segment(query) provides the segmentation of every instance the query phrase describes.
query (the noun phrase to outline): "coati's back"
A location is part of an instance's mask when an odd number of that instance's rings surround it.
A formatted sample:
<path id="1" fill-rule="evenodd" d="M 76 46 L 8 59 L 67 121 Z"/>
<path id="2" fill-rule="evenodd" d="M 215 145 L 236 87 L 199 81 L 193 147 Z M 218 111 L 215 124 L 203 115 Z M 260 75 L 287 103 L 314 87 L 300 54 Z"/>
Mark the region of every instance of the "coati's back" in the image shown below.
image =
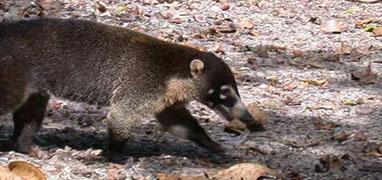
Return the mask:
<path id="1" fill-rule="evenodd" d="M 201 52 L 155 39 L 137 32 L 122 28 L 81 20 L 42 19 L 4 23 L 0 24 L 0 61 L 2 67 L 14 67 L 20 69 L 24 69 L 23 74 L 28 90 L 45 89 L 58 96 L 73 100 L 106 105 L 112 96 L 112 92 L 122 84 L 130 86 L 127 93 L 138 101 L 142 99 L 152 99 L 143 96 L 156 96 L 164 91 L 166 79 L 176 76 L 187 76 L 189 60 L 203 56 Z M 0 71 L 6 71 L 0 67 Z"/>

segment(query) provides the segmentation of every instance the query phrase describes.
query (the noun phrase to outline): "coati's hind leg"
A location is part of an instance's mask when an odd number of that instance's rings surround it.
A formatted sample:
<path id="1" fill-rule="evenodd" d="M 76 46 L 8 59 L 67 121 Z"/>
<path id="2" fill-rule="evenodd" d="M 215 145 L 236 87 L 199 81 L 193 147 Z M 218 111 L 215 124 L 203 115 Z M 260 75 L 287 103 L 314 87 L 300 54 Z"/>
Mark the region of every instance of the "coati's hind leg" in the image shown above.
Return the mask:
<path id="1" fill-rule="evenodd" d="M 156 114 L 156 117 L 161 124 L 164 128 L 166 130 L 172 134 L 176 136 L 181 138 L 188 139 L 196 143 L 196 144 L 214 152 L 220 152 L 218 153 L 224 152 L 224 148 L 219 144 L 213 141 L 207 134 L 204 130 L 198 123 L 197 121 L 183 105 L 175 105 L 166 109 L 160 113 Z"/>
<path id="2" fill-rule="evenodd" d="M 17 109 L 24 100 L 26 84 L 24 77 L 24 73 L 22 68 L 17 66 L 18 65 L 9 64 L 1 62 L 0 69 L 0 115 L 12 112 Z"/>
<path id="3" fill-rule="evenodd" d="M 20 152 L 27 153 L 29 152 L 31 147 L 33 144 L 33 140 L 35 135 L 40 128 L 45 115 L 46 110 L 49 98 L 48 94 L 44 92 L 39 93 L 35 93 L 31 94 L 23 104 L 14 112 L 13 116 L 14 124 L 13 143 L 15 149 Z"/>

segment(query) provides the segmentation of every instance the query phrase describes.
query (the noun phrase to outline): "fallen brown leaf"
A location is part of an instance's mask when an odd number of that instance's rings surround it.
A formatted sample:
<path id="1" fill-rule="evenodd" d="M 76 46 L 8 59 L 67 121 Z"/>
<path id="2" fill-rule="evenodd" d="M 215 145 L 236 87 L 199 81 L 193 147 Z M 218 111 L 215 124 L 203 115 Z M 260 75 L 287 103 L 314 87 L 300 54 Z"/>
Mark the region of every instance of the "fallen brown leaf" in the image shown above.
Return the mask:
<path id="1" fill-rule="evenodd" d="M 255 30 L 251 30 L 249 33 L 250 35 L 255 36 L 259 36 L 260 34 L 261 33 Z"/>
<path id="2" fill-rule="evenodd" d="M 324 84 L 328 82 L 328 80 L 324 79 L 320 79 L 322 80 L 300 80 L 303 82 L 311 85 L 318 86 L 324 85 Z"/>
<path id="3" fill-rule="evenodd" d="M 261 177 L 266 177 L 283 178 L 283 176 L 277 172 L 265 166 L 257 164 L 251 163 L 241 163 L 243 164 L 238 164 L 231 167 L 227 169 L 221 170 L 216 174 L 212 176 L 213 179 L 226 180 L 243 180 L 241 179 L 250 180 L 255 180 Z"/>
<path id="4" fill-rule="evenodd" d="M 264 128 L 263 125 L 267 123 L 268 119 L 268 117 L 266 113 L 260 108 L 256 102 L 255 102 L 248 104 L 247 108 L 250 114 L 251 114 L 255 121 L 252 123 L 247 123 L 245 124 L 239 120 L 235 119 L 227 124 L 224 131 L 233 133 L 237 134 L 241 134 L 243 133 L 245 129 L 249 129 L 251 131 L 265 130 L 262 128 Z"/>
<path id="5" fill-rule="evenodd" d="M 55 0 L 38 0 L 38 6 L 39 4 L 41 8 L 42 7 L 45 10 L 49 10 L 56 9 L 60 6 L 59 2 Z"/>
<path id="6" fill-rule="evenodd" d="M 366 141 L 368 137 L 367 136 L 364 132 L 360 131 L 359 131 L 355 133 L 353 137 L 355 141 Z"/>
<path id="7" fill-rule="evenodd" d="M 313 122 L 316 129 L 323 130 L 327 130 L 332 129 L 336 127 L 338 127 L 338 125 L 334 123 L 330 122 L 326 122 L 320 119 L 318 119 Z"/>
<path id="8" fill-rule="evenodd" d="M 286 84 L 283 88 L 283 90 L 291 91 L 298 87 L 300 85 L 298 84 L 300 83 L 293 82 Z"/>
<path id="9" fill-rule="evenodd" d="M 382 37 L 382 26 L 380 26 L 376 28 L 372 31 L 375 36 L 378 37 Z"/>
<path id="10" fill-rule="evenodd" d="M 170 19 L 169 22 L 177 24 L 181 24 L 182 23 L 182 19 L 178 18 L 172 18 L 174 19 Z"/>
<path id="11" fill-rule="evenodd" d="M 107 11 L 107 7 L 106 6 L 103 2 L 99 1 L 94 2 L 96 3 L 96 8 L 99 12 L 103 13 Z"/>
<path id="12" fill-rule="evenodd" d="M 364 103 L 364 99 L 363 98 L 359 98 L 355 100 L 353 99 L 347 99 L 343 101 L 344 106 L 345 105 L 349 105 L 352 106 L 359 105 Z"/>
<path id="13" fill-rule="evenodd" d="M 347 133 L 343 131 L 342 131 L 338 133 L 337 132 L 334 136 L 334 139 L 340 142 L 347 140 L 350 135 Z"/>
<path id="14" fill-rule="evenodd" d="M 362 47 L 358 47 L 351 49 L 350 54 L 351 58 L 354 62 L 354 60 L 359 60 L 361 58 L 370 54 L 370 50 L 369 47 L 360 46 Z"/>
<path id="15" fill-rule="evenodd" d="M 336 155 L 326 155 L 328 156 L 324 156 L 319 159 L 319 163 L 317 163 L 313 166 L 315 166 L 315 171 L 318 172 L 326 172 L 330 169 L 334 169 L 338 170 L 342 168 L 344 165 L 344 159 L 345 155 L 341 157 L 340 157 Z"/>
<path id="16" fill-rule="evenodd" d="M 25 180 L 25 179 L 21 177 L 16 175 L 9 170 L 8 167 L 0 166 L 0 179 L 3 180 Z"/>
<path id="17" fill-rule="evenodd" d="M 343 23 L 333 19 L 331 20 L 323 21 L 321 24 L 320 29 L 322 32 L 327 33 L 340 33 L 344 30 L 344 26 Z"/>
<path id="18" fill-rule="evenodd" d="M 228 3 L 224 3 L 219 7 L 224 11 L 229 10 L 230 6 Z"/>
<path id="19" fill-rule="evenodd" d="M 247 19 L 247 20 L 242 21 L 239 26 L 240 28 L 245 29 L 251 29 L 255 26 L 254 25 L 251 21 Z"/>
<path id="20" fill-rule="evenodd" d="M 376 81 L 378 77 L 377 73 L 374 73 L 371 68 L 371 64 L 369 62 L 369 64 L 365 70 L 363 71 L 353 71 L 351 74 L 351 78 L 354 80 L 366 85 L 369 84 L 374 84 Z"/>
<path id="21" fill-rule="evenodd" d="M 236 28 L 237 29 L 235 25 L 234 24 L 230 24 L 227 26 L 221 26 L 216 28 L 217 32 L 224 33 L 232 33 L 236 32 Z"/>
<path id="22" fill-rule="evenodd" d="M 158 180 L 207 180 L 208 178 L 204 176 L 183 176 L 174 174 L 158 173 L 157 176 Z"/>
<path id="23" fill-rule="evenodd" d="M 225 50 L 223 44 L 219 44 L 221 43 L 217 44 L 214 48 L 214 52 L 216 53 L 225 54 Z"/>
<path id="24" fill-rule="evenodd" d="M 356 21 L 356 27 L 358 27 L 362 28 L 366 26 L 368 24 L 374 22 L 372 21 L 376 21 L 372 18 L 366 18 L 368 19 L 359 20 L 361 21 Z"/>
<path id="25" fill-rule="evenodd" d="M 8 164 L 8 166 L 9 170 L 14 174 L 28 180 L 45 180 L 47 179 L 43 172 L 37 167 L 34 165 L 30 163 L 23 161 L 13 161 Z"/>

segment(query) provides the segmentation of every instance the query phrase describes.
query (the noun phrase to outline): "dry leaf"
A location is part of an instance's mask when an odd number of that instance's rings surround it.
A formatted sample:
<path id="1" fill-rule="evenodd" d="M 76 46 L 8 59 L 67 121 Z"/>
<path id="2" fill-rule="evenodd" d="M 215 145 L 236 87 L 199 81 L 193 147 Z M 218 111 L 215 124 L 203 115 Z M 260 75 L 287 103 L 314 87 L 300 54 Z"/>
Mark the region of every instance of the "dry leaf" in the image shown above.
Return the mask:
<path id="1" fill-rule="evenodd" d="M 111 165 L 110 163 L 110 167 L 107 169 L 108 179 L 109 180 L 114 180 L 125 179 L 126 177 L 125 173 L 123 173 L 124 169 L 126 166 L 127 165 L 116 164 L 112 163 Z"/>
<path id="2" fill-rule="evenodd" d="M 356 27 L 365 27 L 365 25 L 373 22 L 375 20 L 373 18 L 370 18 L 366 19 L 359 21 L 356 22 Z"/>
<path id="3" fill-rule="evenodd" d="M 357 0 L 358 2 L 369 3 L 374 3 L 382 1 L 380 0 Z"/>
<path id="4" fill-rule="evenodd" d="M 301 105 L 302 100 L 301 102 L 301 100 L 294 97 L 287 96 L 286 98 L 282 99 L 282 103 L 283 102 L 287 105 L 293 106 L 296 105 Z"/>
<path id="5" fill-rule="evenodd" d="M 268 120 L 268 115 L 259 107 L 257 103 L 253 102 L 253 103 L 248 104 L 247 108 L 249 112 L 254 118 L 256 121 L 257 122 L 261 124 L 266 124 Z"/>
<path id="6" fill-rule="evenodd" d="M 259 36 L 260 34 L 261 33 L 255 30 L 251 30 L 250 32 L 249 30 L 249 34 L 253 36 Z"/>
<path id="7" fill-rule="evenodd" d="M 353 49 L 351 46 L 342 42 L 336 47 L 336 54 L 345 55 L 349 55 Z"/>
<path id="8" fill-rule="evenodd" d="M 279 78 L 276 76 L 270 76 L 265 79 L 269 82 L 270 82 L 271 85 L 275 85 L 279 83 Z"/>
<path id="9" fill-rule="evenodd" d="M 220 6 L 221 10 L 225 11 L 229 9 L 230 7 L 231 6 L 227 3 L 224 3 Z"/>
<path id="10" fill-rule="evenodd" d="M 350 53 L 350 55 L 353 61 L 356 60 L 360 59 L 361 58 L 370 54 L 370 50 L 369 47 L 368 47 L 360 46 L 362 47 L 353 48 Z"/>
<path id="11" fill-rule="evenodd" d="M 382 157 L 382 144 L 378 144 L 374 142 L 367 142 L 365 146 L 364 147 L 363 152 L 366 153 L 367 156 L 378 157 Z"/>
<path id="12" fill-rule="evenodd" d="M 371 84 L 375 83 L 378 77 L 377 73 L 374 73 L 371 68 L 371 64 L 369 62 L 369 64 L 365 70 L 363 71 L 353 71 L 351 74 L 351 78 L 356 81 L 360 82 L 362 84 Z"/>
<path id="13" fill-rule="evenodd" d="M 204 176 L 183 176 L 174 174 L 158 173 L 157 176 L 158 180 L 206 180 L 209 179 Z"/>
<path id="14" fill-rule="evenodd" d="M 247 19 L 247 20 L 242 21 L 240 24 L 240 28 L 245 29 L 251 29 L 255 26 L 254 25 L 251 21 Z"/>
<path id="15" fill-rule="evenodd" d="M 367 136 L 364 132 L 360 131 L 359 131 L 355 133 L 353 137 L 355 141 L 366 141 L 367 140 Z"/>
<path id="16" fill-rule="evenodd" d="M 181 24 L 182 23 L 182 19 L 178 18 L 174 18 L 170 20 L 169 21 L 169 22 L 177 24 Z"/>
<path id="17" fill-rule="evenodd" d="M 243 164 L 238 164 L 231 167 L 227 169 L 221 170 L 215 175 L 211 177 L 214 179 L 225 180 L 243 180 L 241 179 L 250 180 L 255 180 L 261 177 L 267 177 L 282 178 L 282 175 L 271 169 L 265 166 L 257 164 L 251 163 L 241 163 Z"/>
<path id="18" fill-rule="evenodd" d="M 227 26 L 221 26 L 217 28 L 216 27 L 217 32 L 224 33 L 232 33 L 236 32 L 236 28 L 237 29 L 235 25 L 234 24 L 230 24 Z"/>
<path id="19" fill-rule="evenodd" d="M 312 106 L 308 107 L 308 109 L 313 110 L 323 109 L 328 110 L 334 110 L 339 108 L 339 107 L 336 103 L 332 102 L 320 102 Z"/>
<path id="20" fill-rule="evenodd" d="M 0 179 L 3 180 L 25 180 L 25 179 L 12 173 L 8 168 L 9 167 L 0 166 Z"/>
<path id="21" fill-rule="evenodd" d="M 217 44 L 214 48 L 214 52 L 216 53 L 225 54 L 225 50 L 223 44 L 219 44 L 221 43 Z"/>
<path id="22" fill-rule="evenodd" d="M 344 165 L 343 159 L 346 159 L 345 156 L 339 157 L 335 155 L 328 155 L 323 157 L 322 156 L 319 160 L 319 163 L 317 163 L 314 165 L 316 173 L 317 172 L 326 172 L 330 169 L 334 169 L 338 170 L 342 168 Z"/>
<path id="23" fill-rule="evenodd" d="M 231 121 L 225 126 L 224 132 L 226 132 L 235 134 L 240 135 L 238 134 L 243 134 L 247 127 L 244 123 L 236 119 L 235 119 Z"/>
<path id="24" fill-rule="evenodd" d="M 372 31 L 375 36 L 378 37 L 382 37 L 382 26 L 380 26 L 376 28 Z"/>
<path id="25" fill-rule="evenodd" d="M 103 13 L 107 11 L 106 5 L 102 2 L 100 1 L 96 1 L 96 8 L 99 12 Z"/>
<path id="26" fill-rule="evenodd" d="M 340 142 L 347 140 L 350 135 L 347 133 L 343 131 L 342 131 L 338 133 L 337 132 L 334 136 L 334 139 Z"/>
<path id="27" fill-rule="evenodd" d="M 283 88 L 283 90 L 291 91 L 298 87 L 300 85 L 298 84 L 300 83 L 293 82 L 286 84 Z"/>
<path id="28" fill-rule="evenodd" d="M 356 105 L 363 104 L 364 103 L 362 98 L 360 98 L 356 100 L 352 99 L 347 99 L 343 101 L 343 104 L 346 105 L 355 106 Z"/>
<path id="29" fill-rule="evenodd" d="M 313 122 L 316 129 L 321 130 L 327 130 L 332 129 L 338 126 L 339 125 L 337 125 L 334 123 L 330 122 L 326 122 L 322 120 L 318 119 L 319 120 L 316 120 Z"/>
<path id="30" fill-rule="evenodd" d="M 321 79 L 323 80 L 300 80 L 303 82 L 311 85 L 318 86 L 324 85 L 324 84 L 328 82 L 326 79 Z"/>
<path id="31" fill-rule="evenodd" d="M 343 23 L 339 22 L 335 20 L 327 20 L 329 21 L 324 21 L 321 23 L 320 30 L 325 33 L 340 33 L 342 32 L 344 28 Z"/>
<path id="32" fill-rule="evenodd" d="M 247 123 L 245 124 L 239 120 L 235 119 L 227 124 L 224 131 L 233 133 L 238 134 L 242 134 L 246 128 L 253 132 L 254 131 L 264 130 L 264 129 L 263 125 L 267 123 L 268 119 L 268 117 L 266 113 L 260 108 L 256 102 L 255 102 L 248 104 L 247 108 L 250 114 L 251 114 L 255 121 L 252 123 Z"/>
<path id="33" fill-rule="evenodd" d="M 45 180 L 47 179 L 43 172 L 37 167 L 34 165 L 30 163 L 23 161 L 13 161 L 8 164 L 8 167 L 12 173 L 25 179 L 30 180 Z"/>
<path id="34" fill-rule="evenodd" d="M 60 5 L 58 1 L 54 0 L 38 0 L 38 4 L 45 10 L 48 10 L 57 9 L 59 6 Z"/>

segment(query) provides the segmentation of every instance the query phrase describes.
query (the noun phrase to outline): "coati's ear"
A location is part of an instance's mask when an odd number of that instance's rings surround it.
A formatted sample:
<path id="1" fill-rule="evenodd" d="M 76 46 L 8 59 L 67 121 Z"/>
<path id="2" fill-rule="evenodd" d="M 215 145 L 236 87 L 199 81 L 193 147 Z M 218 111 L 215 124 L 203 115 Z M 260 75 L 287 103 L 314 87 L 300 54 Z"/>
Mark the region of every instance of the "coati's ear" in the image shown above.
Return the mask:
<path id="1" fill-rule="evenodd" d="M 203 74 L 204 70 L 204 64 L 201 60 L 197 59 L 195 59 L 191 61 L 190 66 L 190 71 L 193 78 L 195 78 L 202 74 Z"/>

